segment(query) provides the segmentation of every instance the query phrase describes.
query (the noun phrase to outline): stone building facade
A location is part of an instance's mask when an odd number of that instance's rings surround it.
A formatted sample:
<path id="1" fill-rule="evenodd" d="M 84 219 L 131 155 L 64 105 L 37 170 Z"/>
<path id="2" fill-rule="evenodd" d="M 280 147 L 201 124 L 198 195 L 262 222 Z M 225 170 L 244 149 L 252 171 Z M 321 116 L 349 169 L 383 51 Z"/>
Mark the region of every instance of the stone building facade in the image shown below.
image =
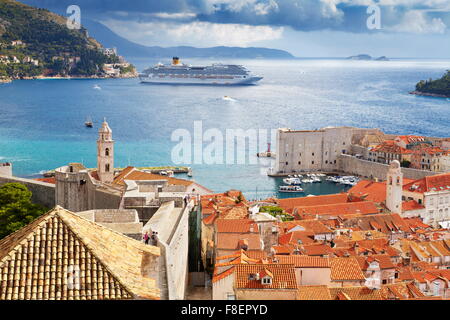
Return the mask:
<path id="1" fill-rule="evenodd" d="M 338 157 L 342 154 L 349 154 L 355 140 L 368 134 L 382 134 L 380 130 L 376 129 L 363 129 L 351 127 L 328 127 L 320 130 L 312 131 L 299 131 L 288 129 L 278 129 L 277 134 L 277 142 L 276 161 L 274 171 L 279 174 L 314 171 L 327 171 L 331 172 L 337 170 L 338 166 Z"/>

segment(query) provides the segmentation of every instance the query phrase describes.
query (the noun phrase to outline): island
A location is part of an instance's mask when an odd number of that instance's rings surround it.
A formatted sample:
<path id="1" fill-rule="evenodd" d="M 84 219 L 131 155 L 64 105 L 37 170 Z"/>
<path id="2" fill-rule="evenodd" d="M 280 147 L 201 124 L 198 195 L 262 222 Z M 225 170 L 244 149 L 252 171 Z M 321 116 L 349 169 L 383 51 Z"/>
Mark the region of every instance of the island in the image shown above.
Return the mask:
<path id="1" fill-rule="evenodd" d="M 104 48 L 100 43 L 90 36 L 85 28 L 75 29 L 68 29 L 66 19 L 45 9 L 40 9 L 28 6 L 13 0 L 0 0 L 0 83 L 18 79 L 57 78 L 111 78 L 136 77 L 137 73 L 135 67 L 118 54 L 115 49 Z"/>
<path id="2" fill-rule="evenodd" d="M 421 80 L 416 86 L 416 90 L 409 93 L 424 96 L 439 97 L 446 98 L 450 98 L 450 70 L 447 70 L 446 74 L 442 78 L 435 80 L 430 79 L 425 81 Z"/>
<path id="3" fill-rule="evenodd" d="M 368 61 L 390 61 L 386 56 L 382 56 L 378 58 L 374 58 L 371 56 L 367 54 L 358 54 L 360 55 L 351 56 L 345 59 L 350 60 Z"/>

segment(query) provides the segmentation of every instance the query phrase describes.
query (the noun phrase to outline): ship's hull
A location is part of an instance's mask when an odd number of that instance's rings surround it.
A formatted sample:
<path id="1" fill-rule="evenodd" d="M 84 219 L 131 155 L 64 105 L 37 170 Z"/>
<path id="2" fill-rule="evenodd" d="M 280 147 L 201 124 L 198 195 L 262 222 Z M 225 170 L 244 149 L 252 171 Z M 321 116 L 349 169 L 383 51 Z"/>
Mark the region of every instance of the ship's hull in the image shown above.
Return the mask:
<path id="1" fill-rule="evenodd" d="M 251 85 L 255 84 L 263 78 L 261 77 L 254 76 L 244 79 L 240 78 L 232 79 L 219 79 L 197 78 L 168 78 L 152 77 L 142 76 L 139 77 L 142 83 L 155 84 L 185 85 L 247 85 Z"/>

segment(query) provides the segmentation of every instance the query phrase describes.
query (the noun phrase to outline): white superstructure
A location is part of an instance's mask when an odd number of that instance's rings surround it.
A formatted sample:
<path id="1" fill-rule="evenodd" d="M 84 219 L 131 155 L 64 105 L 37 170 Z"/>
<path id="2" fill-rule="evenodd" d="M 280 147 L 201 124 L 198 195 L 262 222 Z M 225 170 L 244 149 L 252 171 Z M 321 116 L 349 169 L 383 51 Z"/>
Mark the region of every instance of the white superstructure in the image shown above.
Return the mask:
<path id="1" fill-rule="evenodd" d="M 142 83 L 169 84 L 195 84 L 218 85 L 243 85 L 254 84 L 263 78 L 261 77 L 252 75 L 251 72 L 244 67 L 239 65 L 214 64 L 210 66 L 192 66 L 180 63 L 179 58 L 174 57 L 171 65 L 167 65 L 159 64 L 143 71 L 139 76 Z"/>

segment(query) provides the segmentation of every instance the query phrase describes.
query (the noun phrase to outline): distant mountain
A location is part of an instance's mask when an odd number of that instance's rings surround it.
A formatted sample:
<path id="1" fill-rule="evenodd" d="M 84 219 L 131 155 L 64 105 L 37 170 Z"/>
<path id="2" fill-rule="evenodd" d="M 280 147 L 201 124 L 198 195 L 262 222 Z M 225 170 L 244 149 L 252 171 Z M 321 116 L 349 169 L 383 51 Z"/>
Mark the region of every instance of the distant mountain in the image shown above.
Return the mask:
<path id="1" fill-rule="evenodd" d="M 371 56 L 367 54 L 358 54 L 360 55 L 351 56 L 346 59 L 350 60 L 354 60 L 369 61 L 373 61 L 371 60 L 378 61 L 389 61 L 389 60 L 386 56 L 382 56 L 378 58 L 374 58 Z"/>
<path id="2" fill-rule="evenodd" d="M 286 51 L 275 49 L 251 47 L 246 48 L 240 47 L 229 47 L 223 46 L 207 48 L 199 48 L 188 46 L 165 47 L 155 46 L 145 46 L 130 41 L 118 35 L 112 31 L 106 26 L 96 21 L 84 19 L 83 25 L 88 31 L 91 36 L 92 36 L 104 46 L 110 48 L 117 47 L 118 53 L 126 57 L 166 58 L 174 56 L 179 56 L 185 58 L 247 58 L 252 59 L 256 58 L 275 59 L 291 59 L 296 57 Z"/>

